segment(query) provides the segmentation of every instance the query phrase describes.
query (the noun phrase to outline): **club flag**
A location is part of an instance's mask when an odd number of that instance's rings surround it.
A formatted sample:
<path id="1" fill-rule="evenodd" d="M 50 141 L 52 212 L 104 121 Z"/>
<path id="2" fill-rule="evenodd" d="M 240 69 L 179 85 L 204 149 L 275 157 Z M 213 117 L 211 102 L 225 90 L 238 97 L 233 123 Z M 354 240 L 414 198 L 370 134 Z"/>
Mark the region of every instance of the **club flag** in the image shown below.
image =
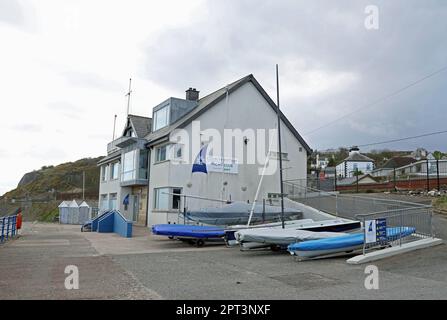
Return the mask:
<path id="1" fill-rule="evenodd" d="M 201 172 L 207 174 L 206 157 L 206 153 L 208 145 L 204 145 L 201 149 L 195 160 L 193 164 L 192 171 L 192 173 L 197 172 Z"/>
<path id="2" fill-rule="evenodd" d="M 123 205 L 128 205 L 129 203 L 129 194 L 128 194 L 124 197 L 123 201 Z"/>

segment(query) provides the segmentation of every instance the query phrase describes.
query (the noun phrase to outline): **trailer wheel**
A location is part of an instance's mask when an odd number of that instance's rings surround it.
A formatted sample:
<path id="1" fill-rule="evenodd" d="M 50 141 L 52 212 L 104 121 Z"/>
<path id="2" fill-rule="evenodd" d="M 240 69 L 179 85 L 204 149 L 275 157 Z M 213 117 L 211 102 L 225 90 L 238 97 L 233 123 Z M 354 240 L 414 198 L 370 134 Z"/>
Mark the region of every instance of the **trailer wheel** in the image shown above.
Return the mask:
<path id="1" fill-rule="evenodd" d="M 196 242 L 196 246 L 199 247 L 203 247 L 205 243 L 204 240 L 200 239 L 199 238 Z"/>

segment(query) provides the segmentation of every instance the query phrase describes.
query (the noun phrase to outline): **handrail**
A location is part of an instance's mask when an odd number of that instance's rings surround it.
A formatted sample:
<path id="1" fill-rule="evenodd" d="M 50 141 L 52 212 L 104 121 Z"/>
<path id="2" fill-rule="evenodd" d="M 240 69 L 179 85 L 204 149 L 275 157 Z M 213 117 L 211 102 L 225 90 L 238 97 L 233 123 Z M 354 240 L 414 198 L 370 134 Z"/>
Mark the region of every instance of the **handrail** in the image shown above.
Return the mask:
<path id="1" fill-rule="evenodd" d="M 1 226 L 0 229 L 0 243 L 4 242 L 5 240 L 9 240 L 10 237 L 14 237 L 17 233 L 17 213 L 16 215 L 6 216 L 0 218 L 0 222 Z"/>

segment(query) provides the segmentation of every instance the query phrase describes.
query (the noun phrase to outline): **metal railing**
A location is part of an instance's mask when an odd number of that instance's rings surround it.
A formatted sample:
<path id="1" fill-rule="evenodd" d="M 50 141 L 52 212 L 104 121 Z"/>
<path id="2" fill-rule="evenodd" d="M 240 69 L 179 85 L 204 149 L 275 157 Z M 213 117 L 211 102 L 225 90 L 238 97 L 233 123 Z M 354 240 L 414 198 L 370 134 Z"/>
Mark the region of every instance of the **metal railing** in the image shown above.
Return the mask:
<path id="1" fill-rule="evenodd" d="M 1 217 L 0 220 L 0 243 L 2 243 L 10 238 L 15 236 L 17 233 L 17 215 L 12 215 L 10 216 Z"/>
<path id="2" fill-rule="evenodd" d="M 292 181 L 284 182 L 284 191 L 287 197 L 291 200 L 296 201 L 336 216 L 352 219 L 358 214 L 363 214 L 379 212 L 408 208 L 414 208 L 427 207 L 422 204 L 391 199 L 387 199 L 376 197 L 351 194 L 343 194 L 333 191 L 326 191 L 320 190 L 307 186 L 301 181 L 298 183 Z"/>
<path id="3" fill-rule="evenodd" d="M 363 254 L 365 254 L 368 250 L 375 249 L 379 247 L 400 246 L 403 244 L 427 238 L 431 238 L 435 237 L 434 228 L 432 221 L 433 210 L 430 205 L 423 205 L 419 207 L 398 209 L 380 212 L 356 215 L 356 219 L 362 222 L 364 235 Z"/>
<path id="4" fill-rule="evenodd" d="M 389 199 L 380 198 L 371 196 L 363 196 L 318 190 L 314 188 L 306 186 L 301 183 L 296 183 L 289 181 L 284 183 L 284 191 L 289 199 L 299 202 L 314 208 L 334 215 L 357 220 L 362 222 L 364 236 L 363 253 L 369 250 L 379 247 L 400 245 L 425 238 L 432 238 L 436 235 L 432 221 L 433 209 L 432 205 Z M 372 239 L 368 236 L 368 231 L 372 221 L 374 229 L 378 231 L 377 237 Z"/>

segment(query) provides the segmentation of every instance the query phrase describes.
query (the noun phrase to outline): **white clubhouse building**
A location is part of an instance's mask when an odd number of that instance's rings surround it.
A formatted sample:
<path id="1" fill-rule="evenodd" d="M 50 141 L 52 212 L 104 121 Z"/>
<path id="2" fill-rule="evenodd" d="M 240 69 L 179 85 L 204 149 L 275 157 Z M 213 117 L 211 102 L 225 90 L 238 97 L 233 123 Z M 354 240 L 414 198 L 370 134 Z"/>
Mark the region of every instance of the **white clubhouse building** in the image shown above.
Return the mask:
<path id="1" fill-rule="evenodd" d="M 101 210 L 117 208 L 129 219 L 145 225 L 179 222 L 179 211 L 222 206 L 225 201 L 246 201 L 253 202 L 261 177 L 263 176 L 258 201 L 276 196 L 280 192 L 277 137 L 277 120 L 276 105 L 252 75 L 249 75 L 199 99 L 199 92 L 192 88 L 186 91 L 186 99 L 170 98 L 153 108 L 152 118 L 129 116 L 123 136 L 109 144 L 113 146 L 106 157 L 100 161 L 101 173 L 106 172 L 106 179 L 101 179 L 100 190 L 100 204 Z M 307 158 L 311 151 L 309 147 L 285 116 L 281 112 L 281 132 L 283 167 L 283 180 L 305 179 L 307 171 Z M 193 166 L 198 161 L 204 161 L 202 172 L 193 172 Z M 120 171 L 117 175 L 118 179 L 108 179 L 112 167 Z M 266 156 L 270 149 L 270 156 L 266 166 Z M 149 129 L 145 134 L 141 127 Z M 181 197 L 175 194 L 182 194 L 190 197 Z M 129 136 L 129 130 L 134 134 Z"/>

